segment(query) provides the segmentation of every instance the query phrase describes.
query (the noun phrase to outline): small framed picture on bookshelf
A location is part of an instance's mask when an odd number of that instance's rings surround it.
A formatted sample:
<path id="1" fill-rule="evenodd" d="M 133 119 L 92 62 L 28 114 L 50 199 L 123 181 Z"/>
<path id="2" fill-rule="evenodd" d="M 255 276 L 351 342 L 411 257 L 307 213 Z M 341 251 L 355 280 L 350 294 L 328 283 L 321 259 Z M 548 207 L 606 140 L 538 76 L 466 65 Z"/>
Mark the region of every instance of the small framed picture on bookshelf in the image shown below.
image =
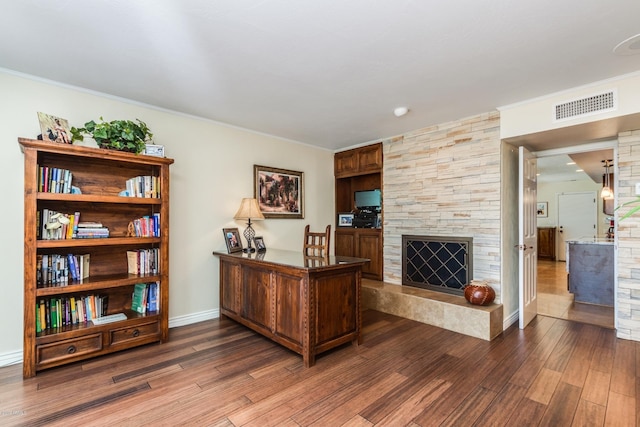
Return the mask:
<path id="1" fill-rule="evenodd" d="M 71 137 L 70 128 L 67 120 L 62 118 L 39 112 L 37 113 L 41 130 L 42 140 L 50 141 L 67 144 L 72 144 Z"/>
<path id="2" fill-rule="evenodd" d="M 228 253 L 242 252 L 243 248 L 238 229 L 236 228 L 223 228 L 223 232 Z"/>
<path id="3" fill-rule="evenodd" d="M 352 227 L 353 225 L 354 214 L 352 213 L 339 213 L 338 216 L 338 220 L 337 222 L 339 227 Z"/>
<path id="4" fill-rule="evenodd" d="M 260 252 L 266 251 L 266 246 L 264 242 L 263 237 L 259 236 L 256 236 L 254 239 L 255 246 L 257 251 Z"/>

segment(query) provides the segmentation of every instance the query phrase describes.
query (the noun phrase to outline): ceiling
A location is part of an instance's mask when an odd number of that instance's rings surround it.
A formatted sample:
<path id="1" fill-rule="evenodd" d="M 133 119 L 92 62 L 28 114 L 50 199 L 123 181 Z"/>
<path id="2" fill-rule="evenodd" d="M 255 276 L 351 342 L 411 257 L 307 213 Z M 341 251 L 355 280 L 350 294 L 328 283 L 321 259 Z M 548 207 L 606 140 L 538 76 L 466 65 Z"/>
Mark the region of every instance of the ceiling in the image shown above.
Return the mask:
<path id="1" fill-rule="evenodd" d="M 505 0 L 390 0 L 373 2 L 369 0 L 146 0 L 60 1 L 25 0 L 4 2 L 0 16 L 0 67 L 5 69 L 333 150 L 402 134 L 411 130 L 491 111 L 502 106 L 640 70 L 640 55 L 615 55 L 612 50 L 619 43 L 640 32 L 640 0 L 540 0 L 524 2 Z M 409 113 L 397 119 L 392 112 L 397 106 L 409 107 Z"/>
<path id="2" fill-rule="evenodd" d="M 596 183 L 602 183 L 605 170 L 603 160 L 613 160 L 613 149 L 606 149 L 581 153 L 556 155 L 547 157 L 541 157 L 537 158 L 537 162 L 538 182 L 580 181 L 585 180 L 591 180 Z M 610 173 L 614 173 L 613 162 L 611 164 Z"/>

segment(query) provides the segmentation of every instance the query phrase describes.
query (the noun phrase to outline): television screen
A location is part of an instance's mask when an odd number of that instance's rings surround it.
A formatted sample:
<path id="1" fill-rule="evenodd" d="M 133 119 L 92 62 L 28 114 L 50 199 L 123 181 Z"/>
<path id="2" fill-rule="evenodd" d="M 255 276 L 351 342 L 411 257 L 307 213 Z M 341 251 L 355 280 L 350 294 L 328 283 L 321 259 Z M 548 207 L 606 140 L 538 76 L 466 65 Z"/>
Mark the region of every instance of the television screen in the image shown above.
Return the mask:
<path id="1" fill-rule="evenodd" d="M 363 208 L 375 208 L 379 209 L 381 206 L 381 192 L 379 189 L 363 191 L 355 191 L 355 207 L 360 209 Z"/>

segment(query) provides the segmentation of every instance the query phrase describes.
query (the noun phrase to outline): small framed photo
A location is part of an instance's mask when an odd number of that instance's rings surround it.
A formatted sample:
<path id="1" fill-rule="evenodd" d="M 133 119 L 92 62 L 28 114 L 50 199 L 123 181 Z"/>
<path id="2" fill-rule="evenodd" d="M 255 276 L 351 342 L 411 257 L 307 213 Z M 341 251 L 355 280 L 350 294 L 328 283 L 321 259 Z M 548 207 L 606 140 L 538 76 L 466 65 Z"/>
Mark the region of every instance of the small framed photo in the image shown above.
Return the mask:
<path id="1" fill-rule="evenodd" d="M 339 213 L 338 215 L 338 219 L 337 223 L 339 227 L 352 227 L 353 225 L 354 214 L 352 213 Z"/>
<path id="2" fill-rule="evenodd" d="M 70 128 L 67 120 L 62 118 L 39 112 L 37 113 L 41 131 L 42 140 L 68 144 L 72 144 L 71 137 Z"/>
<path id="3" fill-rule="evenodd" d="M 147 155 L 159 157 L 165 157 L 165 150 L 163 145 L 150 144 L 146 144 L 145 147 L 145 154 Z"/>
<path id="4" fill-rule="evenodd" d="M 538 202 L 537 205 L 537 217 L 539 218 L 544 217 L 548 217 L 548 202 Z"/>
<path id="5" fill-rule="evenodd" d="M 266 246 L 265 244 L 262 236 L 256 236 L 254 239 L 255 247 L 258 252 L 262 252 L 266 251 Z"/>
<path id="6" fill-rule="evenodd" d="M 239 228 L 223 228 L 223 232 L 228 253 L 241 252 L 243 251 L 242 243 L 238 229 Z"/>

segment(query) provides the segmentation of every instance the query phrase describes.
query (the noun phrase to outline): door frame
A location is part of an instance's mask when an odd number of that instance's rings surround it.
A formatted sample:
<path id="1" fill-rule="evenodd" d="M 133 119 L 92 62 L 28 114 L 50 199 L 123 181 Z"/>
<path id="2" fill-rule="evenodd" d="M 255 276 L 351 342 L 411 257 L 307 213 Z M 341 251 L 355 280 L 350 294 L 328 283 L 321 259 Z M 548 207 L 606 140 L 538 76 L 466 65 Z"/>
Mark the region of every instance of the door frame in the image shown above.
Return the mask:
<path id="1" fill-rule="evenodd" d="M 617 139 L 595 142 L 553 149 L 543 150 L 535 152 L 531 152 L 538 158 L 566 154 L 566 155 L 606 149 L 612 149 L 614 162 L 613 168 L 614 180 L 614 188 L 620 188 L 618 184 L 619 170 L 618 143 Z M 614 295 L 617 295 L 618 289 L 618 234 L 615 232 L 614 239 Z M 618 330 L 618 300 L 614 297 L 614 327 Z M 618 192 L 614 191 L 614 206 L 618 206 Z M 614 219 L 617 226 L 618 221 L 618 214 L 614 211 Z M 537 293 L 537 283 L 535 283 L 536 291 Z"/>

